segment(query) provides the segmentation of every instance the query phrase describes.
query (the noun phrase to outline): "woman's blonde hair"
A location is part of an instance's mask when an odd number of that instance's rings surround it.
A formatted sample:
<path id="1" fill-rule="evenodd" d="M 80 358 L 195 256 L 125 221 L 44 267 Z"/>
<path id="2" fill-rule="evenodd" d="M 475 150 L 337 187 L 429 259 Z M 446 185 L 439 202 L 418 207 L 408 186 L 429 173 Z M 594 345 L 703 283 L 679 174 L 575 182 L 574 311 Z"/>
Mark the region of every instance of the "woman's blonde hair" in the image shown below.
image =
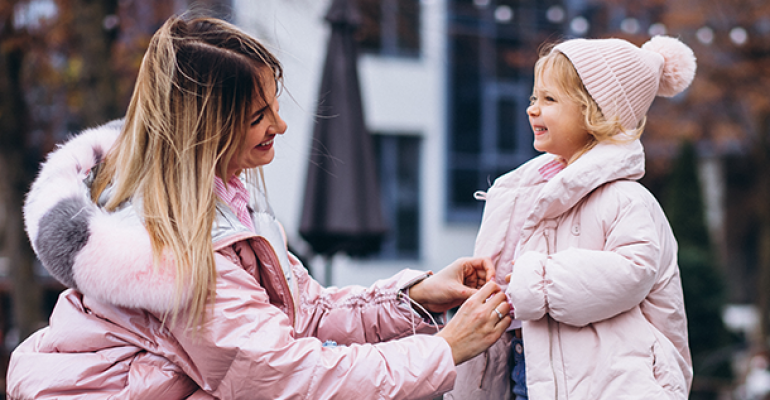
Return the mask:
<path id="1" fill-rule="evenodd" d="M 126 200 L 137 197 L 142 205 L 141 213 L 151 240 L 156 269 L 164 259 L 169 268 L 175 268 L 176 298 L 170 312 L 173 322 L 183 307 L 189 316 L 188 327 L 200 325 L 204 320 L 207 302 L 213 300 L 216 275 L 211 229 L 215 218 L 216 197 L 213 190 L 215 175 L 227 182 L 227 167 L 244 142 L 253 109 L 268 104 L 268 97 L 276 94 L 264 92 L 271 86 L 262 79 L 274 79 L 277 89 L 282 79 L 282 67 L 276 58 L 260 43 L 234 26 L 218 19 L 171 17 L 153 36 L 142 62 L 121 134 L 105 159 L 90 193 L 95 201 L 111 183 L 116 189 L 106 205 L 107 210 L 113 210 Z"/>
<path id="2" fill-rule="evenodd" d="M 572 156 L 568 163 L 570 163 L 592 148 L 598 143 L 606 141 L 616 143 L 629 142 L 639 138 L 643 131 L 646 121 L 646 117 L 642 119 L 636 129 L 625 132 L 618 117 L 613 118 L 608 120 L 585 87 L 578 73 L 568 58 L 562 52 L 552 50 L 555 44 L 545 45 L 541 50 L 540 57 L 535 65 L 535 83 L 543 79 L 544 72 L 548 71 L 551 80 L 561 92 L 580 105 L 584 118 L 585 127 L 591 137 L 586 147 Z"/>

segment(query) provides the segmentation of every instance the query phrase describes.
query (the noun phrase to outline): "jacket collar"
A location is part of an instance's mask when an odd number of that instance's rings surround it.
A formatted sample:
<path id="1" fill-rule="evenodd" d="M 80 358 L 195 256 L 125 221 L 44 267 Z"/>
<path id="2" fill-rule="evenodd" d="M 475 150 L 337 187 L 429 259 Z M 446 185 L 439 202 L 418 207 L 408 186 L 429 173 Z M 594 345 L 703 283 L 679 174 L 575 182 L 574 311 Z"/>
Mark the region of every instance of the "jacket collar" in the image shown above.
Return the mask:
<path id="1" fill-rule="evenodd" d="M 638 139 L 631 142 L 622 144 L 600 143 L 584 154 L 545 183 L 539 170 L 554 159 L 552 154 L 544 154 L 532 160 L 518 169 L 499 178 L 494 185 L 500 187 L 521 187 L 542 184 L 542 189 L 534 201 L 534 205 L 523 226 L 524 231 L 531 229 L 542 220 L 555 218 L 572 208 L 588 194 L 603 184 L 621 179 L 638 180 L 644 175 L 645 164 L 644 151 L 641 143 Z"/>

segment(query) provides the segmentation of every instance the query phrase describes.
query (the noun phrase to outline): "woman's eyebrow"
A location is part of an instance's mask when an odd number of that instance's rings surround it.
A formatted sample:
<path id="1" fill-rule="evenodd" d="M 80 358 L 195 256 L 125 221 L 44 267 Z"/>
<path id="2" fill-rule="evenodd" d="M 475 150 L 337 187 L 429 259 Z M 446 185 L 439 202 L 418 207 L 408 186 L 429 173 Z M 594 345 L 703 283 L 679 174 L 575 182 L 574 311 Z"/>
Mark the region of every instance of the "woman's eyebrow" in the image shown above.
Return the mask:
<path id="1" fill-rule="evenodd" d="M 252 119 L 263 113 L 264 113 L 265 110 L 269 108 L 269 105 L 266 105 L 254 112 L 251 116 Z"/>

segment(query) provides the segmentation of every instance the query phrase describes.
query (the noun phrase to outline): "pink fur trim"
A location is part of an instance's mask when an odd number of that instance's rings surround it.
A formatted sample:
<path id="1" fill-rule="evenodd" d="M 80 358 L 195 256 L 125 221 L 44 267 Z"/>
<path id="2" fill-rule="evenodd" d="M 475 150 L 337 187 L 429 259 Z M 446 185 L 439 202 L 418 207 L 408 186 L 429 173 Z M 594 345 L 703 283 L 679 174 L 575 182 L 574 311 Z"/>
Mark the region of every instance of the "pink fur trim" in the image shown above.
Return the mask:
<path id="1" fill-rule="evenodd" d="M 91 222 L 89 240 L 87 244 L 77 255 L 73 268 L 73 274 L 80 290 L 85 293 L 115 305 L 134 308 L 141 308 L 157 312 L 163 312 L 171 310 L 174 304 L 175 290 L 175 265 L 166 256 L 156 269 L 153 265 L 153 257 L 149 237 L 143 225 L 136 218 L 125 218 L 119 213 L 107 214 L 100 211 Z M 183 304 L 188 297 L 184 295 L 182 299 Z"/>
<path id="2" fill-rule="evenodd" d="M 77 288 L 83 293 L 105 302 L 125 307 L 141 308 L 156 312 L 167 312 L 174 306 L 175 290 L 175 266 L 167 257 L 156 270 L 153 266 L 153 258 L 149 237 L 138 216 L 127 210 L 107 214 L 89 200 L 88 188 L 83 181 L 91 169 L 109 150 L 118 136 L 120 130 L 115 126 L 102 126 L 83 132 L 50 153 L 28 195 L 24 207 L 25 226 L 34 247 L 38 235 L 39 224 L 44 215 L 62 200 L 74 197 L 84 200 L 93 216 L 88 222 L 88 242 L 75 256 L 72 272 Z M 181 304 L 185 303 L 190 296 L 186 293 L 182 295 Z"/>
<path id="3" fill-rule="evenodd" d="M 103 156 L 107 153 L 117 138 L 119 130 L 103 126 L 91 129 L 75 137 L 48 154 L 47 160 L 42 164 L 40 171 L 27 196 L 24 207 L 25 226 L 33 245 L 37 237 L 38 225 L 42 216 L 61 200 L 71 197 L 88 197 L 87 188 L 82 182 L 95 164 L 95 154 L 99 153 Z"/>

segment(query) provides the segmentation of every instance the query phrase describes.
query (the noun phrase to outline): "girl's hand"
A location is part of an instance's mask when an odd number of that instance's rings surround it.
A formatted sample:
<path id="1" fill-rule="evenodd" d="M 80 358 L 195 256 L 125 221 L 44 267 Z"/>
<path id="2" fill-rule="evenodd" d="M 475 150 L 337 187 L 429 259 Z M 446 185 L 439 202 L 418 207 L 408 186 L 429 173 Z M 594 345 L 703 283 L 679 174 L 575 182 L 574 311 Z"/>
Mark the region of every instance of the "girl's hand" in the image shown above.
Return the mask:
<path id="1" fill-rule="evenodd" d="M 494 266 L 489 258 L 461 258 L 433 275 L 409 288 L 409 297 L 432 313 L 441 313 L 460 305 L 487 283 L 494 280 L 495 272 Z"/>
<path id="2" fill-rule="evenodd" d="M 456 365 L 466 361 L 481 353 L 495 343 L 510 325 L 511 321 L 509 305 L 506 301 L 506 296 L 495 282 L 489 281 L 463 304 L 454 316 L 436 336 L 444 338 L 451 348 L 454 361 Z"/>
<path id="3" fill-rule="evenodd" d="M 505 276 L 505 282 L 509 284 L 511 279 L 512 273 L 510 273 Z M 511 262 L 512 267 L 515 266 L 515 260 Z"/>

